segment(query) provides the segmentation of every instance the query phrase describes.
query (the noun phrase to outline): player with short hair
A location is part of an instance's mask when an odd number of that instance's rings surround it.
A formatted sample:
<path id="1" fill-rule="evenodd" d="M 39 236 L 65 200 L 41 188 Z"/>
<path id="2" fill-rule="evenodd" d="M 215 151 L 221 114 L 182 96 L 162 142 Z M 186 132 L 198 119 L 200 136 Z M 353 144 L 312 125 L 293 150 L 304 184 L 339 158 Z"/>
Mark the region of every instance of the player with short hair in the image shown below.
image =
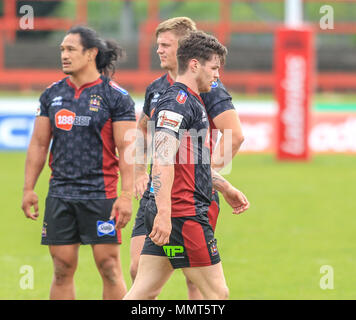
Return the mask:
<path id="1" fill-rule="evenodd" d="M 150 193 L 145 210 L 145 224 L 148 232 L 140 258 L 136 279 L 124 299 L 155 299 L 175 269 L 181 268 L 188 279 L 194 283 L 205 299 L 228 299 L 228 293 L 213 228 L 209 222 L 207 213 L 211 203 L 213 187 L 221 192 L 236 214 L 245 211 L 249 204 L 246 198 L 210 166 L 210 152 L 209 123 L 204 103 L 199 94 L 203 92 L 209 92 L 213 83 L 218 80 L 220 64 L 224 63 L 227 50 L 214 37 L 199 31 L 194 31 L 181 40 L 177 51 L 178 73 L 175 83 L 167 89 L 158 102 L 153 115 L 155 125 L 152 175 L 153 193 Z"/>
<path id="2" fill-rule="evenodd" d="M 176 17 L 161 22 L 156 29 L 155 35 L 157 42 L 157 53 L 161 62 L 161 68 L 168 72 L 154 81 L 147 87 L 143 109 L 138 121 L 137 146 L 135 173 L 135 192 L 137 197 L 142 197 L 140 203 L 132 233 L 130 254 L 131 258 L 130 273 L 133 281 L 135 279 L 140 255 L 144 242 L 146 234 L 146 230 L 144 226 L 144 210 L 150 194 L 152 191 L 150 178 L 147 173 L 147 152 L 149 144 L 147 125 L 161 96 L 174 82 L 178 72 L 178 62 L 177 57 L 178 41 L 182 38 L 188 35 L 192 31 L 196 31 L 196 25 L 194 21 L 187 17 Z M 216 135 L 213 129 L 219 130 L 222 135 L 212 161 L 212 166 L 219 171 L 225 163 L 226 165 L 236 153 L 243 141 L 243 137 L 239 117 L 232 103 L 232 99 L 221 82 L 218 78 L 212 85 L 211 91 L 200 95 L 204 102 L 207 111 L 211 132 L 211 149 L 215 147 Z M 215 189 L 213 192 L 213 198 L 208 212 L 209 222 L 215 228 L 219 212 L 219 198 L 218 193 Z M 191 299 L 201 299 L 202 296 L 198 289 L 187 279 L 188 291 L 188 297 Z M 231 132 L 231 142 L 225 134 L 226 132 Z M 224 145 L 227 145 L 226 154 L 224 152 Z"/>
<path id="3" fill-rule="evenodd" d="M 120 229 L 124 227 L 131 218 L 132 210 L 132 194 L 134 178 L 134 168 L 133 161 L 124 157 L 125 151 L 131 142 L 124 139 L 125 133 L 129 130 L 135 131 L 135 112 L 134 103 L 127 91 L 123 89 L 108 77 L 115 72 L 115 63 L 122 54 L 122 50 L 115 42 L 102 39 L 94 30 L 84 26 L 75 26 L 69 30 L 60 45 L 62 68 L 67 77 L 49 86 L 42 94 L 32 137 L 27 153 L 22 208 L 27 218 L 38 220 L 38 197 L 34 190 L 38 178 L 44 166 L 51 141 L 49 160 L 51 174 L 42 230 L 42 244 L 48 245 L 54 266 L 54 275 L 50 292 L 50 299 L 75 299 L 74 275 L 78 261 L 79 244 L 91 244 L 95 261 L 103 281 L 103 299 L 121 299 L 127 291 L 121 269 L 119 255 L 119 245 L 121 241 Z M 121 174 L 121 193 L 117 198 L 118 170 Z M 120 158 L 119 162 L 116 154 L 116 148 Z"/>

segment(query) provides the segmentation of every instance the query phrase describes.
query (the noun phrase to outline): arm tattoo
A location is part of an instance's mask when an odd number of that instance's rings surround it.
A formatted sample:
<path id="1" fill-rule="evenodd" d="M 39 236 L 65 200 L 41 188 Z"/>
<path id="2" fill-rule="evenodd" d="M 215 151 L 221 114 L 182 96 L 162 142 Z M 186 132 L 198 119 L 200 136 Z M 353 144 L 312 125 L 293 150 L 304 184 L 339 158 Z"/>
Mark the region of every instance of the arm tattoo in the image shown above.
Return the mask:
<path id="1" fill-rule="evenodd" d="M 161 173 L 156 173 L 158 174 L 153 175 L 152 179 L 153 183 L 154 195 L 157 196 L 160 190 L 162 185 L 161 180 Z"/>
<path id="2" fill-rule="evenodd" d="M 155 161 L 157 161 L 162 165 L 167 165 L 174 164 L 174 157 L 177 151 L 179 145 L 177 144 L 178 140 L 174 137 L 164 132 L 157 132 L 155 133 L 154 142 L 154 157 Z"/>
<path id="3" fill-rule="evenodd" d="M 212 182 L 213 186 L 216 190 L 220 191 L 226 187 L 227 185 L 227 181 L 215 171 L 213 169 L 212 171 Z"/>

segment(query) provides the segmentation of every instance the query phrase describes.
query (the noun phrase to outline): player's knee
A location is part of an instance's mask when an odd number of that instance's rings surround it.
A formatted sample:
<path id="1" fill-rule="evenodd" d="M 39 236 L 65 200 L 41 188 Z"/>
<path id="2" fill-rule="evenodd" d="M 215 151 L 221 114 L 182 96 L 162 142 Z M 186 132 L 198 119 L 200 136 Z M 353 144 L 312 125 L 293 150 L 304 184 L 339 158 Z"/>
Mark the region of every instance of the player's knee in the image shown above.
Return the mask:
<path id="1" fill-rule="evenodd" d="M 67 283 L 67 282 L 72 280 L 75 272 L 76 266 L 76 264 L 67 261 L 58 257 L 54 256 L 53 258 L 54 266 L 54 280 L 57 286 L 58 285 L 62 285 Z"/>
<path id="2" fill-rule="evenodd" d="M 223 286 L 217 291 L 219 301 L 220 300 L 227 300 L 229 297 L 229 288 L 225 285 Z"/>
<path id="3" fill-rule="evenodd" d="M 186 276 L 186 283 L 188 290 L 196 290 L 197 288 L 193 282 L 188 278 Z"/>
<path id="4" fill-rule="evenodd" d="M 113 285 L 116 285 L 118 281 L 120 272 L 118 263 L 117 259 L 111 257 L 109 258 L 103 259 L 98 265 L 99 270 L 101 275 L 102 275 L 103 279 Z"/>
<path id="5" fill-rule="evenodd" d="M 130 274 L 132 281 L 134 281 L 136 277 L 138 269 L 138 263 L 137 263 L 134 261 L 132 261 L 130 265 Z"/>

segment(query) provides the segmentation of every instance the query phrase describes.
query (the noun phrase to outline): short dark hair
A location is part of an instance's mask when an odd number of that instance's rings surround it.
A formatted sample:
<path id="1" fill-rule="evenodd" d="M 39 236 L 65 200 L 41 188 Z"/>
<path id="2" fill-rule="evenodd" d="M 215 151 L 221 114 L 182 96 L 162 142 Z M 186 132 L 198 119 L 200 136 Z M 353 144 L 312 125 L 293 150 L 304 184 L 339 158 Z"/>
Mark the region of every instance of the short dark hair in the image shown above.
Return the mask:
<path id="1" fill-rule="evenodd" d="M 97 48 L 98 52 L 96 58 L 96 66 L 99 72 L 107 76 L 111 76 L 115 73 L 116 67 L 116 62 L 124 57 L 125 53 L 123 49 L 119 46 L 117 42 L 112 40 L 107 40 L 100 38 L 96 31 L 86 26 L 78 25 L 72 27 L 66 34 L 80 34 L 81 43 L 85 50 L 93 48 Z"/>
<path id="2" fill-rule="evenodd" d="M 227 49 L 213 36 L 201 31 L 192 31 L 189 35 L 183 38 L 179 42 L 179 46 L 177 51 L 178 67 L 178 74 L 184 73 L 187 69 L 190 59 L 196 59 L 203 64 L 211 59 L 214 54 L 218 55 L 220 59 L 222 66 L 225 62 L 225 60 L 227 53 Z"/>

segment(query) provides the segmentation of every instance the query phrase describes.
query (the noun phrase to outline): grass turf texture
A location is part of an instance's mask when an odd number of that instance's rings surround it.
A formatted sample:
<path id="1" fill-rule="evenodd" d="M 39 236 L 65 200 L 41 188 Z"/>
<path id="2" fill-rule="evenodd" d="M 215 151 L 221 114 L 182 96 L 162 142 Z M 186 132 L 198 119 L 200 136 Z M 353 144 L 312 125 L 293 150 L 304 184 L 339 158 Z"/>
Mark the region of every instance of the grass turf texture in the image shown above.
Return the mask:
<path id="1" fill-rule="evenodd" d="M 228 285 L 230 290 L 230 299 L 356 299 L 355 277 L 356 263 L 356 245 L 354 233 L 356 226 L 356 206 L 354 198 L 356 187 L 356 157 L 343 155 L 317 155 L 308 163 L 277 162 L 272 155 L 252 155 L 240 154 L 234 160 L 232 173 L 226 176 L 230 181 L 247 195 L 251 203 L 251 207 L 246 213 L 235 217 L 222 199 L 221 204 L 222 211 L 217 226 L 216 235 Z M 1 202 L 2 220 L 0 236 L 0 299 L 48 299 L 50 285 L 52 278 L 52 264 L 47 247 L 39 245 L 41 234 L 44 204 L 48 188 L 49 170 L 47 165 L 35 187 L 40 199 L 40 218 L 36 223 L 25 218 L 20 208 L 21 204 L 25 153 L 0 153 L 1 175 Z M 75 278 L 77 299 L 101 299 L 101 280 L 94 263 L 90 246 L 81 246 L 79 264 Z M 187 294 L 184 279 L 181 271 L 177 270 L 161 292 L 159 299 L 187 299 Z M 134 221 L 134 216 L 123 232 L 123 244 L 121 248 L 121 259 L 127 286 L 131 285 L 129 274 L 129 243 L 132 226 Z M 20 268 L 24 265 L 31 265 L 34 271 L 34 289 L 23 290 L 20 286 L 21 275 Z M 330 265 L 334 271 L 334 289 L 321 290 L 320 279 L 324 276 L 319 269 L 324 265 Z M 136 200 L 134 206 L 134 214 L 139 204 Z"/>

